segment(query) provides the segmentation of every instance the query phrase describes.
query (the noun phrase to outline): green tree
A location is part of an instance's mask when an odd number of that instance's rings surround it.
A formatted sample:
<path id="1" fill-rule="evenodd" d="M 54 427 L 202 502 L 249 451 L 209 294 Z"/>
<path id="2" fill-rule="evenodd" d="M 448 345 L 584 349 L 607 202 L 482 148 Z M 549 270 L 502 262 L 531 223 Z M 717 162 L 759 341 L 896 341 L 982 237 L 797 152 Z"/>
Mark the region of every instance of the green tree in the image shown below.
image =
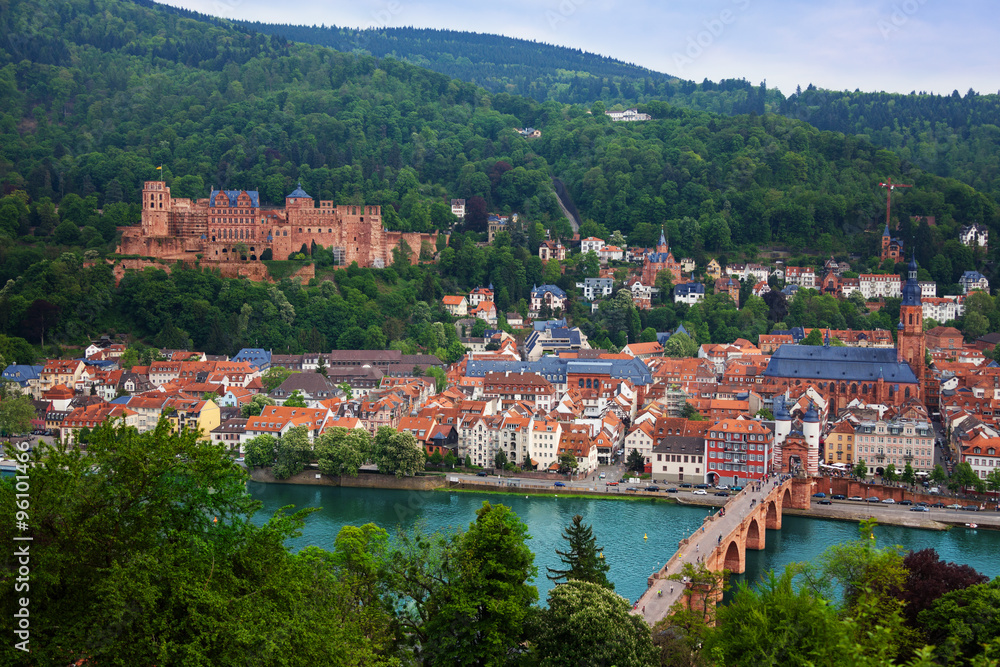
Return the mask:
<path id="1" fill-rule="evenodd" d="M 284 402 L 283 405 L 289 407 L 296 407 L 303 408 L 308 407 L 305 398 L 299 390 L 294 390 Z"/>
<path id="2" fill-rule="evenodd" d="M 92 431 L 86 454 L 61 444 L 38 446 L 32 461 L 31 561 L 38 574 L 31 579 L 31 661 L 38 664 L 65 664 L 82 660 L 111 664 L 259 664 L 282 665 L 355 664 L 385 665 L 395 649 L 391 637 L 382 645 L 355 614 L 359 602 L 324 553 L 311 548 L 293 555 L 284 543 L 300 532 L 308 509 L 289 516 L 280 511 L 262 525 L 251 518 L 259 505 L 246 494 L 246 474 L 223 449 L 189 431 L 174 433 L 165 419 L 153 429 L 142 434 L 131 428 L 103 424 Z M 16 496 L 12 483 L 0 483 L 0 505 L 5 515 L 14 516 Z M 10 644 L 3 651 L 5 664 L 18 664 Z M 12 540 L 13 527 L 3 527 L 3 539 Z"/>
<path id="3" fill-rule="evenodd" d="M 398 432 L 388 427 L 380 427 L 375 435 L 372 459 L 379 471 L 385 474 L 393 474 L 397 477 L 412 476 L 424 469 L 424 451 L 410 432 Z"/>
<path id="4" fill-rule="evenodd" d="M 638 473 L 643 473 L 645 470 L 645 457 L 636 449 L 632 449 L 629 453 L 626 462 L 626 469 Z"/>
<path id="5" fill-rule="evenodd" d="M 985 664 L 975 659 L 985 652 L 985 656 L 995 661 L 1000 654 L 1000 578 L 944 594 L 930 608 L 919 613 L 918 620 L 927 635 L 927 641 L 935 645 L 934 654 L 936 664 L 962 665 Z"/>
<path id="6" fill-rule="evenodd" d="M 264 387 L 266 393 L 270 393 L 280 386 L 293 372 L 293 371 L 280 366 L 271 366 L 261 377 L 261 381 Z"/>
<path id="7" fill-rule="evenodd" d="M 0 400 L 0 434 L 11 435 L 27 433 L 31 430 L 31 423 L 36 414 L 30 395 L 26 394 L 13 393 Z"/>
<path id="8" fill-rule="evenodd" d="M 250 401 L 241 406 L 241 416 L 245 418 L 252 416 L 257 416 L 261 414 L 264 406 L 272 406 L 276 404 L 274 400 L 263 394 L 255 394 Z"/>
<path id="9" fill-rule="evenodd" d="M 944 468 L 940 464 L 936 464 L 932 470 L 930 474 L 930 480 L 937 483 L 942 483 L 948 479 L 947 474 Z"/>
<path id="10" fill-rule="evenodd" d="M 286 479 L 295 475 L 302 471 L 304 467 L 313 457 L 313 448 L 308 438 L 308 428 L 304 426 L 299 426 L 289 429 L 283 437 L 278 438 L 276 445 L 276 456 L 272 472 L 277 479 Z"/>
<path id="11" fill-rule="evenodd" d="M 353 400 L 353 390 L 348 382 L 345 381 L 336 386 L 344 393 L 347 402 Z"/>
<path id="12" fill-rule="evenodd" d="M 866 463 L 864 459 L 859 459 L 859 460 L 852 470 L 852 475 L 858 479 L 862 480 L 866 478 L 868 474 L 868 468 Z"/>
<path id="13" fill-rule="evenodd" d="M 805 588 L 792 585 L 796 569 L 788 566 L 780 577 L 771 572 L 753 588 L 745 582 L 740 582 L 730 604 L 720 607 L 717 612 L 718 626 L 705 637 L 703 652 L 721 664 L 737 666 L 827 664 L 837 664 L 842 657 L 838 646 L 844 631 L 832 607 Z"/>
<path id="14" fill-rule="evenodd" d="M 598 547 L 591 526 L 582 523 L 583 517 L 575 514 L 570 525 L 563 532 L 563 538 L 570 544 L 567 551 L 555 550 L 566 569 L 547 568 L 547 576 L 551 581 L 564 582 L 571 580 L 590 582 L 614 591 L 614 585 L 607 578 L 606 574 L 610 568 L 603 556 L 603 549 Z"/>
<path id="15" fill-rule="evenodd" d="M 821 330 L 817 328 L 813 328 L 808 335 L 799 342 L 800 345 L 819 346 L 824 345 L 824 339 Z"/>
<path id="16" fill-rule="evenodd" d="M 705 418 L 694 406 L 687 402 L 685 402 L 683 409 L 683 417 L 688 420 L 693 421 L 703 421 Z"/>
<path id="17" fill-rule="evenodd" d="M 357 477 L 361 467 L 371 458 L 373 451 L 373 445 L 371 437 L 367 431 L 360 429 L 346 429 L 337 427 L 326 431 L 317 438 L 314 443 L 318 466 L 321 473 L 329 475 Z"/>
<path id="18" fill-rule="evenodd" d="M 953 470 L 949 483 L 949 488 L 955 489 L 964 489 L 971 487 L 979 491 L 984 486 L 983 482 L 973 470 L 970 464 L 966 460 L 956 464 Z"/>
<path id="19" fill-rule="evenodd" d="M 134 347 L 128 347 L 119 359 L 119 366 L 127 371 L 131 371 L 132 367 L 139 364 L 139 353 Z"/>
<path id="20" fill-rule="evenodd" d="M 250 468 L 259 467 L 268 467 L 272 466 L 276 458 L 277 452 L 277 440 L 272 435 L 264 434 L 255 437 L 247 441 L 244 447 L 245 451 L 244 463 Z"/>
<path id="21" fill-rule="evenodd" d="M 541 665 L 576 667 L 582 665 L 616 665 L 620 667 L 645 667 L 656 664 L 656 652 L 647 626 L 641 617 L 630 613 L 630 602 L 602 585 L 583 580 L 571 580 L 553 588 L 549 593 L 547 609 L 540 613 L 531 645 L 532 657 Z"/>
<path id="22" fill-rule="evenodd" d="M 646 343 L 651 342 L 656 342 L 657 338 L 655 329 L 651 327 L 648 327 L 642 331 L 640 338 L 640 342 Z"/>
<path id="23" fill-rule="evenodd" d="M 672 334 L 664 345 L 664 356 L 673 357 L 692 357 L 697 354 L 698 344 L 683 332 Z"/>
<path id="24" fill-rule="evenodd" d="M 507 464 L 508 460 L 507 456 L 505 452 L 501 450 L 496 452 L 494 459 L 494 468 L 501 469 Z"/>
<path id="25" fill-rule="evenodd" d="M 484 502 L 469 530 L 458 539 L 444 565 L 445 584 L 435 587 L 425 606 L 424 640 L 421 645 L 429 664 L 446 665 L 502 665 L 525 638 L 525 625 L 532 603 L 538 599 L 537 589 L 527 582 L 535 576 L 534 555 L 525 543 L 530 537 L 524 524 L 508 507 Z"/>
<path id="26" fill-rule="evenodd" d="M 885 481 L 891 484 L 896 482 L 899 478 L 895 468 L 895 465 L 891 463 L 885 467 L 882 477 Z"/>
<path id="27" fill-rule="evenodd" d="M 579 463 L 573 453 L 568 451 L 562 453 L 559 457 L 559 468 L 561 472 L 569 472 L 574 471 L 579 467 Z"/>
<path id="28" fill-rule="evenodd" d="M 913 467 L 910 463 L 906 463 L 904 470 L 900 478 L 902 482 L 906 484 L 911 486 L 916 483 L 916 476 L 915 471 Z"/>

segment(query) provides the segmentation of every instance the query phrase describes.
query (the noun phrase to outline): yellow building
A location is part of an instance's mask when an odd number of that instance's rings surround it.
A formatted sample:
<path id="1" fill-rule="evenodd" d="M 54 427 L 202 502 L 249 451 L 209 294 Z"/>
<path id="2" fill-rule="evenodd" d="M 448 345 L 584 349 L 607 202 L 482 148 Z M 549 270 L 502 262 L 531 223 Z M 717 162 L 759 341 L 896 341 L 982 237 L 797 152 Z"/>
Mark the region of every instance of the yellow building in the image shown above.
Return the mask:
<path id="1" fill-rule="evenodd" d="M 200 431 L 201 438 L 210 439 L 210 432 L 221 424 L 221 412 L 219 406 L 213 402 L 194 399 L 180 398 L 171 398 L 164 403 L 163 411 L 175 432 L 181 429 L 194 430 Z"/>

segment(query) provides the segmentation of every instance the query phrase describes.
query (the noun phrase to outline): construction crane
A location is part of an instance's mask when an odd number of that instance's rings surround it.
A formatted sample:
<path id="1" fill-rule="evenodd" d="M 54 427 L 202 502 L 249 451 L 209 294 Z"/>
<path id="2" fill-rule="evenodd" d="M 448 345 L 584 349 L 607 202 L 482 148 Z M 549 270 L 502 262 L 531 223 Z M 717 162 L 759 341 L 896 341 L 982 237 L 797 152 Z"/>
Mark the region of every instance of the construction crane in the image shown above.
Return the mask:
<path id="1" fill-rule="evenodd" d="M 883 187 L 887 189 L 886 209 L 886 228 L 888 228 L 890 221 L 890 211 L 891 193 L 896 188 L 914 187 L 910 184 L 903 184 L 893 183 L 891 177 L 889 177 L 886 182 L 879 183 L 880 187 Z"/>

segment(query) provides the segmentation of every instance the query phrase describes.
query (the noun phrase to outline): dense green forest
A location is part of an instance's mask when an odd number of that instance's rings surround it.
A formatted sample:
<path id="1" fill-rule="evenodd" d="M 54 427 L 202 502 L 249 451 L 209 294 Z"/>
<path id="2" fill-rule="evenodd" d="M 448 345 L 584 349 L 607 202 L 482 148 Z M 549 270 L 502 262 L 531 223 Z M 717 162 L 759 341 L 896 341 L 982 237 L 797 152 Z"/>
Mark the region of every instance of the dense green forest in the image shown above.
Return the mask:
<path id="1" fill-rule="evenodd" d="M 222 20 L 200 21 L 176 11 L 115 0 L 12 1 L 0 7 L 0 185 L 0 334 L 42 343 L 77 343 L 107 328 L 129 332 L 158 344 L 230 354 L 245 344 L 295 351 L 387 345 L 454 356 L 454 331 L 439 308 L 440 295 L 493 282 L 501 311 L 525 311 L 531 285 L 556 282 L 576 297 L 575 281 L 598 271 L 585 257 L 543 267 L 535 251 L 547 232 L 564 238 L 572 232 L 554 197 L 550 178 L 561 177 L 583 216 L 583 235 L 625 234 L 630 245 L 652 245 L 664 226 L 676 254 L 705 259 L 755 258 L 761 245 L 790 247 L 794 263 L 820 263 L 820 254 L 854 255 L 857 270 L 899 270 L 876 260 L 885 198 L 877 183 L 889 173 L 915 186 L 895 196 L 894 223 L 914 246 L 924 273 L 951 294 L 962 271 L 979 268 L 995 279 L 993 256 L 978 256 L 956 241 L 958 226 L 977 220 L 997 229 L 999 208 L 991 198 L 954 178 L 939 178 L 862 136 L 846 135 L 773 114 L 725 116 L 651 100 L 645 107 L 656 119 L 645 123 L 611 123 L 599 101 L 588 107 L 488 91 L 395 59 L 343 53 L 237 29 Z M 136 222 L 141 181 L 157 176 L 158 165 L 175 195 L 201 197 L 212 187 L 258 188 L 265 204 L 279 204 L 298 180 L 317 198 L 381 204 L 389 227 L 426 231 L 450 225 L 446 199 L 463 196 L 481 214 L 447 242 L 439 237 L 439 264 L 375 270 L 333 266 L 328 252 L 318 247 L 312 257 L 320 278 L 313 284 L 246 285 L 197 268 L 132 275 L 117 286 L 103 258 L 113 258 L 117 227 Z M 593 315 L 574 298 L 570 315 L 596 343 L 617 348 L 648 330 L 666 330 L 685 320 L 701 342 L 723 342 L 769 330 L 775 323 L 864 327 L 884 322 L 855 305 L 835 306 L 805 294 L 801 305 L 766 304 L 743 298 L 744 311 L 714 301 L 691 309 L 669 303 L 641 314 L 623 300 L 608 303 Z M 485 211 L 518 212 L 526 222 L 482 248 Z M 992 304 L 984 304 L 976 331 L 1000 318 Z M 512 130 L 528 124 L 542 129 L 542 137 L 526 141 Z M 936 216 L 936 226 L 910 221 L 914 215 Z"/>
<path id="2" fill-rule="evenodd" d="M 935 94 L 913 91 L 909 95 L 823 90 L 811 85 L 786 98 L 780 91 L 737 79 L 696 83 L 579 50 L 494 35 L 443 30 L 386 27 L 361 30 L 337 27 L 239 22 L 245 29 L 345 51 L 398 58 L 481 86 L 494 93 L 507 92 L 540 101 L 553 100 L 568 104 L 590 104 L 600 100 L 609 105 L 641 105 L 654 101 L 666 101 L 672 105 L 730 115 L 772 112 L 810 123 L 819 129 L 867 136 L 875 145 L 895 151 L 900 158 L 937 175 L 952 177 L 1000 199 L 1000 94 Z"/>

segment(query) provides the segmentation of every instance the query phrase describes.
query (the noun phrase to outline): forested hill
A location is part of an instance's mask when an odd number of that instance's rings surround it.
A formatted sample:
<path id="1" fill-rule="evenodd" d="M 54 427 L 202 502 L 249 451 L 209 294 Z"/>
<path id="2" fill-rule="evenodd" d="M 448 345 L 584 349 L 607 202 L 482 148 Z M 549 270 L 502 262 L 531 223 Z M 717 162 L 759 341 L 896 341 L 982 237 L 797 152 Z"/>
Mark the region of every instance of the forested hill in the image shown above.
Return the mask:
<path id="1" fill-rule="evenodd" d="M 198 196 L 211 187 L 258 188 L 265 203 L 278 204 L 299 179 L 313 196 L 342 202 L 363 201 L 392 208 L 387 225 L 424 232 L 442 224 L 446 216 L 434 217 L 435 205 L 451 197 L 481 200 L 489 210 L 517 212 L 558 232 L 565 229 L 548 180 L 554 175 L 564 179 L 585 220 L 628 234 L 666 224 L 686 251 L 722 251 L 735 245 L 804 241 L 869 228 L 879 230 L 880 180 L 893 173 L 919 186 L 900 199 L 897 210 L 905 223 L 909 215 L 935 216 L 945 225 L 996 221 L 996 204 L 957 182 L 933 177 L 864 139 L 823 131 L 773 115 L 725 117 L 651 100 L 644 107 L 658 119 L 648 123 L 612 124 L 596 105 L 592 110 L 485 90 L 396 59 L 334 51 L 235 28 L 223 20 L 195 20 L 187 12 L 117 0 L 11 1 L 3 12 L 0 178 L 7 190 L 22 189 L 34 200 L 93 195 L 97 204 L 137 201 L 141 181 L 154 175 L 158 164 L 178 196 Z M 541 139 L 523 140 L 512 129 L 528 125 L 542 129 Z M 13 233 L 31 221 L 11 223 Z"/>
<path id="2" fill-rule="evenodd" d="M 368 53 L 377 57 L 392 56 L 481 86 L 493 92 L 508 92 L 528 96 L 538 100 L 559 99 L 559 90 L 565 89 L 569 97 L 560 101 L 579 101 L 600 99 L 602 84 L 614 87 L 608 94 L 616 98 L 620 95 L 617 82 L 661 82 L 673 78 L 668 75 L 582 50 L 491 34 L 405 27 L 363 29 L 238 22 L 249 29 L 270 34 L 279 34 L 291 40 L 328 46 L 339 51 Z M 586 97 L 574 100 L 577 85 Z"/>
<path id="3" fill-rule="evenodd" d="M 236 24 L 247 29 L 306 43 L 328 46 L 337 50 L 393 57 L 479 85 L 492 92 L 507 92 L 540 101 L 552 100 L 572 104 L 587 104 L 600 100 L 609 103 L 639 103 L 656 99 L 669 100 L 681 105 L 724 113 L 764 113 L 766 90 L 741 79 L 724 80 L 717 83 L 706 80 L 701 84 L 582 50 L 491 34 L 405 27 L 358 29 L 337 27 L 272 24 L 244 21 Z M 779 93 L 770 100 L 777 104 L 782 99 Z"/>

